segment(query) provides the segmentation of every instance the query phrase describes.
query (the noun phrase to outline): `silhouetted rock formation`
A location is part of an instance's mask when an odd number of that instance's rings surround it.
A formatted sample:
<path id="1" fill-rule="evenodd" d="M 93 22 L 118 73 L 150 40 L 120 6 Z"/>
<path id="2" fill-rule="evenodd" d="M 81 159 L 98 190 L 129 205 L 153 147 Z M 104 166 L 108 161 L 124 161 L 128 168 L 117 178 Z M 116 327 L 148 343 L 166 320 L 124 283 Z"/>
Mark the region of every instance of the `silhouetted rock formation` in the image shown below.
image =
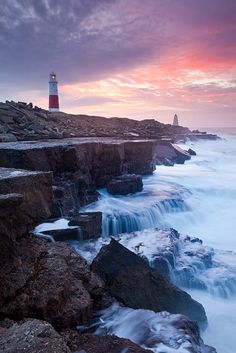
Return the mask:
<path id="1" fill-rule="evenodd" d="M 139 308 L 152 310 L 156 312 L 163 311 L 167 311 L 171 313 L 181 313 L 187 316 L 191 319 L 203 323 L 207 320 L 204 308 L 201 304 L 192 299 L 190 295 L 174 286 L 155 270 L 151 268 L 142 258 L 133 253 L 113 239 L 112 239 L 109 245 L 103 247 L 92 263 L 92 269 L 100 275 L 104 280 L 110 294 L 128 306 L 135 309 Z"/>

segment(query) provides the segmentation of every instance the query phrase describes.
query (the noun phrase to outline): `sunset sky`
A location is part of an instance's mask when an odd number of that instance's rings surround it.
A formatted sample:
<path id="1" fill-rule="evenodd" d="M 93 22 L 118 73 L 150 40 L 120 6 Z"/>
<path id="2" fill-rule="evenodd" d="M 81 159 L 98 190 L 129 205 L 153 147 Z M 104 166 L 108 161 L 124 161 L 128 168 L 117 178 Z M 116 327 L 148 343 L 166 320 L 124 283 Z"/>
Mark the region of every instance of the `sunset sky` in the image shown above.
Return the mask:
<path id="1" fill-rule="evenodd" d="M 81 113 L 97 115 L 129 117 L 138 119 L 153 118 L 166 123 L 171 122 L 176 112 L 182 125 L 193 127 L 216 126 L 236 126 L 236 0 L 5 0 L 0 0 L 0 101 L 11 100 L 31 101 L 36 105 L 47 108 L 48 102 L 48 74 L 52 69 L 56 72 L 59 83 L 60 102 L 61 110 L 72 113 Z"/>

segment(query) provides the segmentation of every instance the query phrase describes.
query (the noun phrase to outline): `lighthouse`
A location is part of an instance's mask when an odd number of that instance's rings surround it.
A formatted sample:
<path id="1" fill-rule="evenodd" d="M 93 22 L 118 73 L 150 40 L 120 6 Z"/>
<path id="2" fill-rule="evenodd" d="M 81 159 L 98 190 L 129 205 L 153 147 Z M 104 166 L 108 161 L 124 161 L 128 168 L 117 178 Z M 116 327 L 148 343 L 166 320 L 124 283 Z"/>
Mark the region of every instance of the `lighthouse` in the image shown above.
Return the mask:
<path id="1" fill-rule="evenodd" d="M 56 75 L 53 71 L 49 76 L 49 111 L 52 112 L 58 112 L 59 110 L 59 102 L 58 93 L 58 89 L 57 85 L 58 83 L 56 79 Z"/>

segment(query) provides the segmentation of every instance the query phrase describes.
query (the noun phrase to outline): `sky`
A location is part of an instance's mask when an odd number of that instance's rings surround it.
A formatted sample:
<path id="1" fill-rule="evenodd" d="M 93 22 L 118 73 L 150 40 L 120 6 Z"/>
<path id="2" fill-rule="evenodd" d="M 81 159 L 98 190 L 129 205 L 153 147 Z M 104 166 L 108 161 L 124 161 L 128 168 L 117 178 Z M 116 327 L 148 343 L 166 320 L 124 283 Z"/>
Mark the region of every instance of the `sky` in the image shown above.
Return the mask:
<path id="1" fill-rule="evenodd" d="M 110 117 L 115 116 L 139 119 L 153 118 L 165 123 L 171 123 L 176 112 L 181 124 L 188 127 L 236 126 L 236 0 L 5 0 L 0 0 L 0 101 L 11 100 L 32 102 L 36 105 L 48 109 L 48 73 L 55 70 L 59 84 L 60 109 L 68 113 L 87 114 Z"/>

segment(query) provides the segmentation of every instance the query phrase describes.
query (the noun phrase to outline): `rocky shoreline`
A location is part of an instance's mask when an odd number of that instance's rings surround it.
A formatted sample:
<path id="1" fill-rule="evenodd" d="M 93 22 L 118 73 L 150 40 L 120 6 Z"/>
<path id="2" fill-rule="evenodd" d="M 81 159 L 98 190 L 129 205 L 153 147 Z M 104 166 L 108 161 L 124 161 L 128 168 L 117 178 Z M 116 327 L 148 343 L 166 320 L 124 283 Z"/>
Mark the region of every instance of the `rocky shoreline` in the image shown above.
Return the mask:
<path id="1" fill-rule="evenodd" d="M 80 207 L 97 200 L 99 196 L 97 188 L 107 186 L 113 180 L 116 192 L 140 191 L 142 186 L 141 176 L 151 174 L 154 170 L 157 164 L 172 165 L 190 159 L 194 151 L 183 151 L 172 142 L 189 138 L 201 138 L 201 134 L 191 132 L 185 128 L 166 125 L 150 120 L 140 122 L 117 118 L 111 119 L 73 116 L 62 113 L 55 115 L 29 104 L 8 102 L 0 104 L 1 139 L 0 148 L 0 276 L 1 284 L 0 307 L 0 353 L 31 352 L 76 352 L 85 353 L 151 352 L 155 348 L 167 344 L 168 337 L 159 338 L 159 342 L 151 343 L 144 350 L 142 341 L 134 343 L 127 339 L 118 337 L 106 328 L 101 328 L 100 321 L 93 326 L 94 316 L 102 317 L 117 299 L 122 310 L 149 310 L 154 316 L 161 312 L 168 312 L 161 318 L 168 317 L 169 332 L 174 329 L 179 338 L 173 345 L 183 348 L 188 352 L 201 353 L 214 353 L 215 349 L 205 345 L 201 339 L 197 322 L 204 327 L 208 323 L 203 306 L 169 281 L 170 277 L 157 267 L 153 268 L 139 254 L 129 250 L 114 239 L 109 244 L 103 246 L 91 265 L 67 244 L 62 242 L 52 242 L 32 234 L 34 227 L 47 219 L 64 216 L 70 220 L 73 234 L 87 238 L 99 236 L 101 231 L 101 215 L 95 213 L 89 219 L 89 214 L 80 214 Z M 60 240 L 66 239 L 66 232 L 60 234 Z M 202 134 L 206 138 L 217 138 L 212 135 Z M 132 188 L 134 182 L 138 183 L 137 190 Z M 83 326 L 83 330 L 75 328 Z"/>

